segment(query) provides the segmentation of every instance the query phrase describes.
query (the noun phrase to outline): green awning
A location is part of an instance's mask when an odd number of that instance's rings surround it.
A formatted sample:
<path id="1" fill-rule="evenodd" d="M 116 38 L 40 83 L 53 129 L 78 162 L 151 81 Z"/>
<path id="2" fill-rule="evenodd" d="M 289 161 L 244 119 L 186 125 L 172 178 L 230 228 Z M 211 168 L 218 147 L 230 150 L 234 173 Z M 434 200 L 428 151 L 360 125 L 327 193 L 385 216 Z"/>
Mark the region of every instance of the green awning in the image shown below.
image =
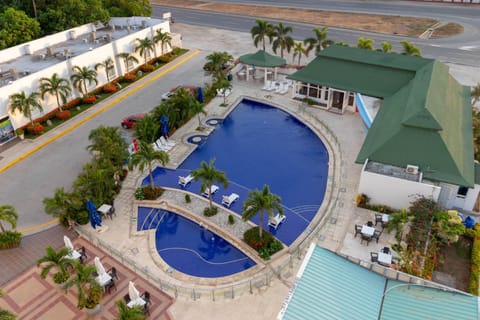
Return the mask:
<path id="1" fill-rule="evenodd" d="M 287 64 L 285 59 L 268 53 L 262 50 L 260 50 L 253 54 L 247 54 L 240 56 L 239 61 L 245 64 L 261 67 L 276 67 L 281 66 Z"/>

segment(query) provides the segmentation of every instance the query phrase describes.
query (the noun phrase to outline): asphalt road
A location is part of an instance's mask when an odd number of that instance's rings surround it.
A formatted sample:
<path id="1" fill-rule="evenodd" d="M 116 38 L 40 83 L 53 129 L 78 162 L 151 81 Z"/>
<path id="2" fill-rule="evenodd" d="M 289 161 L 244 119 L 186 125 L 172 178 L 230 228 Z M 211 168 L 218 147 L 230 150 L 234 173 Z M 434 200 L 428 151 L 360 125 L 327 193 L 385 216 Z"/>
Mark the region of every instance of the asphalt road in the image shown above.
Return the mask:
<path id="1" fill-rule="evenodd" d="M 435 18 L 445 22 L 456 22 L 462 24 L 465 28 L 465 32 L 460 35 L 442 39 L 415 39 L 399 36 L 336 28 L 329 28 L 328 36 L 336 42 L 341 41 L 351 45 L 356 45 L 358 38 L 363 37 L 374 39 L 377 44 L 386 41 L 392 43 L 395 51 L 402 51 L 399 41 L 405 39 L 417 45 L 422 51 L 424 57 L 434 58 L 446 63 L 451 63 L 475 66 L 480 66 L 480 6 L 457 6 L 434 3 L 427 3 L 392 1 L 336 1 L 303 0 L 294 2 L 296 8 L 309 8 L 321 10 L 374 13 L 393 15 L 424 16 Z M 171 12 L 175 21 L 190 24 L 244 32 L 248 32 L 255 23 L 256 17 L 251 17 L 161 6 L 154 5 L 153 17 L 161 17 L 164 12 Z M 287 22 L 295 29 L 292 35 L 297 41 L 312 36 L 312 25 L 300 23 Z M 240 1 L 226 0 L 221 2 L 270 5 L 292 7 L 290 2 L 283 0 L 275 1 L 271 0 L 261 1 Z M 278 22 L 270 18 L 269 21 Z"/>
<path id="2" fill-rule="evenodd" d="M 54 218 L 44 213 L 43 201 L 44 197 L 52 197 L 55 189 L 63 186 L 67 190 L 71 190 L 72 182 L 78 175 L 83 167 L 92 157 L 86 149 L 89 144 L 88 137 L 91 130 L 101 125 L 114 126 L 120 126 L 120 122 L 125 116 L 136 113 L 149 111 L 160 103 L 162 94 L 178 84 L 186 83 L 196 85 L 201 85 L 206 81 L 202 68 L 205 62 L 206 53 L 202 52 L 191 60 L 146 86 L 141 89 L 136 93 L 127 97 L 116 105 L 85 123 L 16 164 L 0 174 L 0 204 L 9 204 L 15 207 L 19 215 L 17 226 L 18 230 L 45 223 Z M 65 125 L 70 126 L 74 124 L 75 119 Z M 93 109 L 86 112 L 93 112 Z"/>

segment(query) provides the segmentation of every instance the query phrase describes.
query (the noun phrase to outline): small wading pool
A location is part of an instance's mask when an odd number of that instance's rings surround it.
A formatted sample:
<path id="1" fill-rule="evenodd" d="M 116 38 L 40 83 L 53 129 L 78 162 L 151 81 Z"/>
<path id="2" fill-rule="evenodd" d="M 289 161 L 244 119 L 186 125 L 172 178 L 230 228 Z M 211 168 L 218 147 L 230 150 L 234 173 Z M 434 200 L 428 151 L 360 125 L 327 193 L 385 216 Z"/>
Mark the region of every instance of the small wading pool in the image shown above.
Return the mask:
<path id="1" fill-rule="evenodd" d="M 158 252 L 161 257 L 168 265 L 177 270 L 186 274 L 199 277 L 212 278 L 228 276 L 246 270 L 255 265 L 255 262 L 227 241 L 213 232 L 182 216 L 172 212 L 164 210 L 146 207 L 138 207 L 137 230 L 141 230 L 156 229 L 156 247 Z"/>

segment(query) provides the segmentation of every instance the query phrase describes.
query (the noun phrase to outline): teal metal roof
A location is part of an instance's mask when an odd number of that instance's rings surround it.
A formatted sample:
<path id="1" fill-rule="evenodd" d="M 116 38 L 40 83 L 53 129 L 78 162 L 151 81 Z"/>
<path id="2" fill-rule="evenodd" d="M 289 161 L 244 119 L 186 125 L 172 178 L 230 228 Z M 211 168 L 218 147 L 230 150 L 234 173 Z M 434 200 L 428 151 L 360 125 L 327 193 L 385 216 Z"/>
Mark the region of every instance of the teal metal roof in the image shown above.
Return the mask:
<path id="1" fill-rule="evenodd" d="M 398 281 L 390 280 L 385 277 L 347 260 L 330 251 L 314 245 L 313 251 L 302 274 L 298 279 L 290 300 L 287 306 L 280 314 L 280 318 L 284 320 L 323 319 L 344 319 L 407 320 L 443 319 L 468 320 L 479 319 L 478 308 L 478 297 L 460 293 L 414 285 Z"/>
<path id="2" fill-rule="evenodd" d="M 389 280 L 383 305 L 382 315 L 380 319 L 389 320 L 425 320 L 429 319 L 436 320 L 468 320 L 479 319 L 478 314 L 478 297 L 450 292 L 441 290 L 408 284 L 398 281 Z"/>

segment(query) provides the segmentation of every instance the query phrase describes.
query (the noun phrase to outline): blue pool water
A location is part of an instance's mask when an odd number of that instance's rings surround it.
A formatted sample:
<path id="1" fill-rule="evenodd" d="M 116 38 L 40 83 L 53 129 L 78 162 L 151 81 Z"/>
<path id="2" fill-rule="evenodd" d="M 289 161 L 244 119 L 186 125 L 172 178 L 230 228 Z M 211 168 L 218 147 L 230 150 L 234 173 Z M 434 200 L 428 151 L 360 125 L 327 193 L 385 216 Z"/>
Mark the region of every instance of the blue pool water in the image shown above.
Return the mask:
<path id="1" fill-rule="evenodd" d="M 175 269 L 187 274 L 199 277 L 222 277 L 237 273 L 247 269 L 255 265 L 255 262 L 249 258 L 223 238 L 200 226 L 192 221 L 172 212 L 163 210 L 143 207 L 139 207 L 138 213 L 137 226 L 138 230 L 156 229 L 156 247 L 158 252 L 164 261 Z"/>

